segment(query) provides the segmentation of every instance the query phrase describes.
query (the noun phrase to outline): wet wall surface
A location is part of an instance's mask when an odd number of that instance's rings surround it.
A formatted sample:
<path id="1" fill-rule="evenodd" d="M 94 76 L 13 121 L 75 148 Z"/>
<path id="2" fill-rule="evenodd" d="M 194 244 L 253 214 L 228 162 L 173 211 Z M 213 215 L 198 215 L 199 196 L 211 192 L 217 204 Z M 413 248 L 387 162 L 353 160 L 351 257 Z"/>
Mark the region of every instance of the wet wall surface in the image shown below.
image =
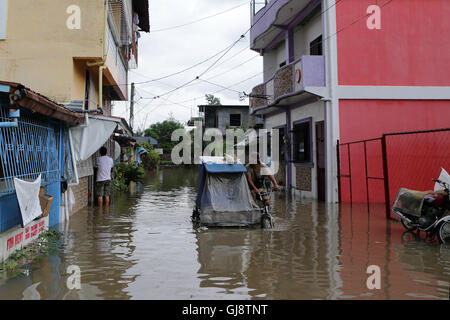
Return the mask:
<path id="1" fill-rule="evenodd" d="M 134 195 L 117 194 L 114 203 L 109 209 L 89 207 L 72 216 L 69 224 L 59 226 L 62 236 L 58 253 L 21 267 L 23 273 L 13 278 L 0 279 L 0 299 L 318 299 L 449 299 L 450 271 L 450 247 L 427 241 L 405 231 L 400 223 L 385 220 L 383 206 L 372 206 L 369 211 L 365 205 L 341 206 L 286 197 L 284 192 L 274 193 L 272 200 L 276 226 L 273 230 L 247 229 L 194 228 L 190 219 L 196 196 L 198 178 L 196 169 L 171 168 L 148 174 L 142 189 Z M 68 276 L 67 268 L 72 265 L 78 266 L 81 272 L 81 290 L 69 290 L 67 284 Z M 380 271 L 380 289 L 367 289 L 367 267 L 377 265 Z"/>

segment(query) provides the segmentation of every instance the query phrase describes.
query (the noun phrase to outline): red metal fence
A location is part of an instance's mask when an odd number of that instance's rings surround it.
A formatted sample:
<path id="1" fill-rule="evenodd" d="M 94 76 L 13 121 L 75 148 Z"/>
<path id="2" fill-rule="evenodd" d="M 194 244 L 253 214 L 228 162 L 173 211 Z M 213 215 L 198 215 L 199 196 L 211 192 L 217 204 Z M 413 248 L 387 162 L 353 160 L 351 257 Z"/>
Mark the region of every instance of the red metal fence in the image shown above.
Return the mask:
<path id="1" fill-rule="evenodd" d="M 438 177 L 442 168 L 450 169 L 450 128 L 433 130 L 392 133 L 388 133 L 379 138 L 343 143 L 338 142 L 337 149 L 339 192 L 339 202 L 356 203 L 385 203 L 387 218 L 391 218 L 391 206 L 400 187 L 419 190 L 432 190 L 435 183 L 430 180 Z"/>

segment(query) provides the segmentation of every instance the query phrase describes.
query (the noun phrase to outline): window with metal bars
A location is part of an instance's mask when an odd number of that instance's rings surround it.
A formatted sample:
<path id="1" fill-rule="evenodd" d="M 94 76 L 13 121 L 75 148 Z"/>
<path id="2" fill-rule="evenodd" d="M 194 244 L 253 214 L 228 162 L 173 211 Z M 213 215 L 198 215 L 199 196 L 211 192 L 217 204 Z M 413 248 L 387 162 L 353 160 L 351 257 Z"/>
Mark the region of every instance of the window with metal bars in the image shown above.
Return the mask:
<path id="1" fill-rule="evenodd" d="M 132 30 L 133 32 L 132 23 L 133 19 L 132 14 L 132 4 L 131 0 L 108 0 L 109 10 L 109 16 L 110 20 L 114 26 L 117 35 L 120 40 L 119 46 L 126 46 L 131 45 L 132 39 Z"/>
<path id="2" fill-rule="evenodd" d="M 73 169 L 68 138 L 67 129 L 62 126 L 61 122 L 50 119 L 50 118 L 31 113 L 24 109 L 21 112 L 21 116 L 18 120 L 18 127 L 14 128 L 0 128 L 0 196 L 11 194 L 15 193 L 14 182 L 14 177 L 24 180 L 33 181 L 41 174 L 42 180 L 42 184 L 45 185 L 60 181 L 62 176 L 70 180 L 73 175 Z M 0 102 L 0 122 L 4 122 L 9 121 L 8 112 L 8 104 Z M 60 153 L 61 148 L 64 148 L 64 154 Z"/>

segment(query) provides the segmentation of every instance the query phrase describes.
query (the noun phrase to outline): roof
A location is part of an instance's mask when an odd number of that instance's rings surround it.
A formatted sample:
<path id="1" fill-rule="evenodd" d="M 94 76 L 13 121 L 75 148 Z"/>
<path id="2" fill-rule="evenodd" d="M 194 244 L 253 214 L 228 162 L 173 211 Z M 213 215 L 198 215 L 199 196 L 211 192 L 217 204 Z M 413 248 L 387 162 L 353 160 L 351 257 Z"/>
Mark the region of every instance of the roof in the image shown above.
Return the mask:
<path id="1" fill-rule="evenodd" d="M 27 109 L 41 114 L 53 118 L 64 121 L 70 124 L 79 124 L 84 122 L 84 116 L 81 114 L 73 112 L 64 106 L 26 87 L 19 83 L 3 81 L 0 81 L 0 92 L 5 92 L 9 94 L 16 94 L 16 103 L 20 106 Z"/>
<path id="2" fill-rule="evenodd" d="M 250 105 L 199 105 L 196 107 L 201 108 L 206 108 L 204 107 L 211 108 L 247 108 L 248 110 L 249 106 Z"/>
<path id="3" fill-rule="evenodd" d="M 206 163 L 204 164 L 203 164 L 205 168 L 208 173 L 243 173 L 247 172 L 247 171 L 244 165 L 239 163 L 237 164 L 222 164 Z"/>
<path id="4" fill-rule="evenodd" d="M 134 11 L 138 14 L 139 18 L 139 26 L 143 32 L 150 32 L 150 28 L 149 7 L 149 1 L 147 0 L 133 0 L 133 7 Z"/>
<path id="5" fill-rule="evenodd" d="M 247 171 L 244 165 L 238 161 L 228 164 L 227 160 L 235 161 L 227 155 L 224 157 L 200 157 L 200 160 L 205 169 L 209 173 L 243 173 L 247 172 Z"/>
<path id="6" fill-rule="evenodd" d="M 134 137 L 133 137 L 136 141 L 139 144 L 143 142 L 145 142 L 149 143 L 154 146 L 156 146 L 158 143 L 158 141 L 152 137 L 142 137 L 136 136 Z"/>

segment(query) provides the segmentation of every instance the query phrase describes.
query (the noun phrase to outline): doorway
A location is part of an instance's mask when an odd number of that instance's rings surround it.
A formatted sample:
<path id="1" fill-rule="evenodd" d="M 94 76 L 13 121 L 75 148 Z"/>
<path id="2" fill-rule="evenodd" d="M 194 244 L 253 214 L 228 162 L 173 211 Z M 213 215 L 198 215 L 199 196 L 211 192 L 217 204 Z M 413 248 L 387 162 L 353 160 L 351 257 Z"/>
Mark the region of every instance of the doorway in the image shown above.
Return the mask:
<path id="1" fill-rule="evenodd" d="M 321 122 L 316 122 L 315 126 L 316 140 L 316 147 L 317 179 L 317 196 L 319 201 L 325 201 L 325 152 L 324 125 L 324 121 L 319 121 Z"/>
<path id="2" fill-rule="evenodd" d="M 286 173 L 286 161 L 287 157 L 286 152 L 287 152 L 285 140 L 286 134 L 286 126 L 279 126 L 281 127 L 276 127 L 273 129 L 278 129 L 279 139 L 279 148 L 278 152 L 279 156 L 279 166 L 278 171 L 275 175 L 275 177 L 277 181 L 280 186 L 287 186 L 286 179 L 287 178 Z"/>

